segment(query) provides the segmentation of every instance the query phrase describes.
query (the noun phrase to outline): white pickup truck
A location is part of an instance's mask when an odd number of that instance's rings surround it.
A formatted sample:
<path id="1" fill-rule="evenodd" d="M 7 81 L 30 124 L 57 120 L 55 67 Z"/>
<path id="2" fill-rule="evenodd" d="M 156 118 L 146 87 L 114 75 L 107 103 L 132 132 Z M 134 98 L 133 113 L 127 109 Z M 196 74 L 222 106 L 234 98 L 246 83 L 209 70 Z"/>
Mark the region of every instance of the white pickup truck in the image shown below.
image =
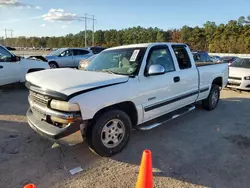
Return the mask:
<path id="1" fill-rule="evenodd" d="M 228 64 L 204 63 L 195 64 L 192 54 L 187 45 L 174 43 L 152 43 L 150 44 L 139 44 L 123 46 L 107 49 L 102 52 L 87 66 L 86 70 L 61 69 L 47 70 L 28 74 L 26 85 L 30 91 L 29 98 L 30 107 L 27 112 L 28 123 L 35 131 L 52 140 L 61 143 L 75 144 L 81 141 L 85 138 L 90 148 L 98 154 L 102 156 L 110 156 L 121 151 L 129 141 L 132 129 L 145 130 L 151 129 L 192 110 L 195 109 L 195 103 L 201 100 L 205 109 L 212 110 L 217 106 L 220 95 L 220 89 L 224 87 L 227 83 L 228 77 Z"/>
<path id="2" fill-rule="evenodd" d="M 26 59 L 16 56 L 10 52 L 4 47 L 0 45 L 0 86 L 20 82 L 25 82 L 25 77 L 27 73 L 33 72 L 50 68 L 47 62 L 45 62 L 34 60 Z"/>

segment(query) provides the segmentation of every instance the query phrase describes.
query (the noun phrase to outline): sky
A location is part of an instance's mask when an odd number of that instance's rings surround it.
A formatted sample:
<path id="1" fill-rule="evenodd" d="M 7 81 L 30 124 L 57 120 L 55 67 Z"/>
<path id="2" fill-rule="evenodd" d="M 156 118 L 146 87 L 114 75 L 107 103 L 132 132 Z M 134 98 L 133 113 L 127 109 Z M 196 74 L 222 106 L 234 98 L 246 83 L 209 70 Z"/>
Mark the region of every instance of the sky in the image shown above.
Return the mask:
<path id="1" fill-rule="evenodd" d="M 60 36 L 72 33 L 77 33 L 84 30 L 85 24 L 83 18 L 84 14 L 94 15 L 96 19 L 95 24 L 95 29 L 120 29 L 137 26 L 148 27 L 157 27 L 164 30 L 178 28 L 187 25 L 192 27 L 197 26 L 201 26 L 207 21 L 213 21 L 217 24 L 226 23 L 230 20 L 236 20 L 241 16 L 246 16 L 250 15 L 250 0 L 202 0 L 121 0 L 35 0 L 0 0 L 0 37 L 4 35 L 4 29 L 14 29 L 13 36 Z M 87 28 L 92 30 L 92 20 L 87 20 Z M 8 36 L 10 36 L 10 32 L 7 32 Z"/>

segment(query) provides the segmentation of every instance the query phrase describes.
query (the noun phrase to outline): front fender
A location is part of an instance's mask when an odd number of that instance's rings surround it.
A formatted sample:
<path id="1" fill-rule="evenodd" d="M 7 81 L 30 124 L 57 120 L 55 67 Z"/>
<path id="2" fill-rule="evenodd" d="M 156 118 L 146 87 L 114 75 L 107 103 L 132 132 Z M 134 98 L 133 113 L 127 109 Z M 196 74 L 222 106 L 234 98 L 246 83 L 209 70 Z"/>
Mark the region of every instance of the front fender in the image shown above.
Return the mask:
<path id="1" fill-rule="evenodd" d="M 85 93 L 75 96 L 68 101 L 70 102 L 79 104 L 81 111 L 82 119 L 84 120 L 88 120 L 93 118 L 97 112 L 104 108 L 120 103 L 127 102 L 131 102 L 134 104 L 137 111 L 138 117 L 138 123 L 142 122 L 143 116 L 142 107 L 142 103 L 137 84 L 135 84 L 139 81 L 135 79 L 133 81 L 131 80 L 125 83 L 120 84 L 98 89 Z"/>

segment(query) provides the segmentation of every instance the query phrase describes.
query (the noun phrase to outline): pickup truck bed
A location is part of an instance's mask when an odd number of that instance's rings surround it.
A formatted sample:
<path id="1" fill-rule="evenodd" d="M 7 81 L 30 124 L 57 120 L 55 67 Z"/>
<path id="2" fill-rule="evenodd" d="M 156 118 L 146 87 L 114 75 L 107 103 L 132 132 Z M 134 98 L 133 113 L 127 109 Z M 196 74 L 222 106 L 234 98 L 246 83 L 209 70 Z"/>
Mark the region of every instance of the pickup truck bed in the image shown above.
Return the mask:
<path id="1" fill-rule="evenodd" d="M 224 62 L 219 63 L 217 62 L 195 62 L 196 66 L 198 67 L 211 65 L 224 64 L 226 63 Z"/>
<path id="2" fill-rule="evenodd" d="M 187 45 L 175 43 L 151 43 L 149 44 L 139 44 L 123 46 L 107 49 L 101 53 L 87 66 L 86 71 L 80 70 L 67 69 L 47 70 L 39 73 L 32 73 L 27 76 L 27 85 L 30 91 L 29 100 L 30 106 L 27 115 L 30 126 L 40 134 L 53 140 L 60 143 L 73 134 L 79 133 L 87 142 L 90 148 L 98 154 L 102 156 L 111 156 L 121 151 L 127 144 L 129 140 L 132 128 L 143 130 L 148 130 L 195 109 L 195 103 L 201 100 L 205 109 L 210 110 L 215 109 L 219 101 L 220 91 L 227 84 L 228 74 L 228 68 L 227 64 L 211 64 L 201 63 L 195 64 L 192 54 Z M 70 139 L 68 143 L 72 143 Z"/>

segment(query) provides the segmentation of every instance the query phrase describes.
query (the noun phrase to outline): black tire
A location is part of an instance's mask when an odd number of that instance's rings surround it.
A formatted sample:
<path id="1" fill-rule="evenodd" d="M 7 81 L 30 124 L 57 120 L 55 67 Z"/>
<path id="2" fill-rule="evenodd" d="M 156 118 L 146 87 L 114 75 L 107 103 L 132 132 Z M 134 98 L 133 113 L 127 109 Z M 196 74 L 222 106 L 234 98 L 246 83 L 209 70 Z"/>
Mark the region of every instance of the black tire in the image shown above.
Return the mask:
<path id="1" fill-rule="evenodd" d="M 202 101 L 202 104 L 203 108 L 209 111 L 215 109 L 220 99 L 220 89 L 218 85 L 212 85 L 210 92 L 208 97 Z M 213 94 L 214 96 L 216 92 L 217 93 L 217 97 L 216 98 L 218 99 L 214 100 L 216 99 L 213 99 Z"/>
<path id="2" fill-rule="evenodd" d="M 58 64 L 55 62 L 49 62 L 49 65 L 51 69 L 58 68 Z"/>
<path id="3" fill-rule="evenodd" d="M 128 115 L 124 112 L 120 110 L 112 110 L 105 112 L 94 120 L 91 125 L 91 129 L 87 130 L 86 140 L 89 146 L 89 148 L 97 154 L 103 157 L 109 157 L 115 154 L 120 152 L 123 148 L 124 149 L 128 142 L 130 138 L 132 128 L 132 124 L 130 119 Z M 118 119 L 123 125 L 125 131 L 124 132 L 123 137 L 120 141 L 120 142 L 117 146 L 110 148 L 105 146 L 102 140 L 102 135 L 103 137 L 102 131 L 104 126 L 109 122 Z"/>

